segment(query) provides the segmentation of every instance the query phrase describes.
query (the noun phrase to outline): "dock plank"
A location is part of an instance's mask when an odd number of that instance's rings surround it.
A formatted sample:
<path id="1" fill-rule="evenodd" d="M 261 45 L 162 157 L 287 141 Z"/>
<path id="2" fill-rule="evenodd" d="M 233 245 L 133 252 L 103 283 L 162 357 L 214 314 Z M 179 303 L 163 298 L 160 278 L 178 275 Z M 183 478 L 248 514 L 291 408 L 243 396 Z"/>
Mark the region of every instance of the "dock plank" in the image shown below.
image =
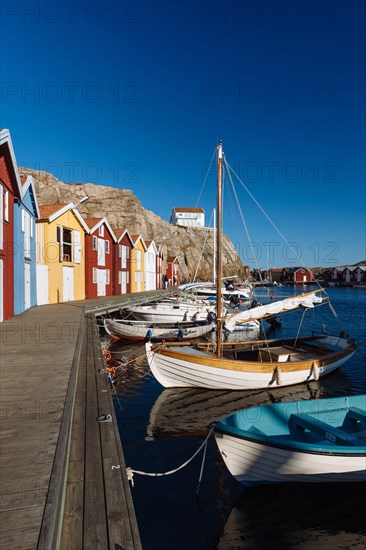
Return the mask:
<path id="1" fill-rule="evenodd" d="M 127 550 L 141 548 L 137 524 L 124 467 L 124 458 L 106 376 L 98 372 L 104 365 L 95 315 L 101 311 L 116 311 L 127 302 L 146 300 L 146 296 L 142 293 L 132 299 L 122 296 L 36 307 L 0 324 L 0 481 L 2 492 L 0 502 L 1 548 L 49 550 L 54 547 L 67 548 L 116 548 L 118 544 Z M 98 424 L 97 417 L 101 414 L 112 414 L 113 423 Z M 119 470 L 111 468 L 117 464 L 122 465 Z"/>
<path id="2" fill-rule="evenodd" d="M 86 358 L 86 423 L 85 446 L 85 480 L 84 523 L 84 548 L 108 548 L 108 538 L 106 524 L 106 516 L 105 503 L 98 497 L 104 493 L 104 481 L 103 476 L 98 417 L 98 406 L 96 396 L 96 384 L 94 364 L 94 349 L 92 344 L 91 346 L 93 332 L 92 319 L 87 317 L 87 326 L 88 344 Z"/>

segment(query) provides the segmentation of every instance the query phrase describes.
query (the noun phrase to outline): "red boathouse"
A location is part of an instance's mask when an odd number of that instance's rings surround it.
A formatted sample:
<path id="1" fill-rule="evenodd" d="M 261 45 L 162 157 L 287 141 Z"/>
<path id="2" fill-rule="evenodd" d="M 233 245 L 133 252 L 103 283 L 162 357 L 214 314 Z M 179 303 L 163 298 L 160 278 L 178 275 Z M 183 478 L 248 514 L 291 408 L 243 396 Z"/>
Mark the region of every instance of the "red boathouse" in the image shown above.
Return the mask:
<path id="1" fill-rule="evenodd" d="M 134 245 L 133 240 L 127 229 L 118 228 L 114 230 L 116 237 L 116 242 L 114 246 L 115 250 L 114 273 L 114 294 L 117 295 L 129 293 L 131 292 L 131 280 L 130 282 L 131 275 L 131 250 Z"/>
<path id="2" fill-rule="evenodd" d="M 116 241 L 116 237 L 106 218 L 85 218 L 84 220 L 89 229 L 89 234 L 85 234 L 85 288 L 86 298 L 94 298 L 100 296 L 111 296 L 113 292 L 114 247 Z"/>
<path id="3" fill-rule="evenodd" d="M 21 184 L 17 170 L 11 138 L 8 130 L 0 130 L 0 321 L 10 318 L 14 315 L 14 210 L 14 198 L 21 199 Z"/>

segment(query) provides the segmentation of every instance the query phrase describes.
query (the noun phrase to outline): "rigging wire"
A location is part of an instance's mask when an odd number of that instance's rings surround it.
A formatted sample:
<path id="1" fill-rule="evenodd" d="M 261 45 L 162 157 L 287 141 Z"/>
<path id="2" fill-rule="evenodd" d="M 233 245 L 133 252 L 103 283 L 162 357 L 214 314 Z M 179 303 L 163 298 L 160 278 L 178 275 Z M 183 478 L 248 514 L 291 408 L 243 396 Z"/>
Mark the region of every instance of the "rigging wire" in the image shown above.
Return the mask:
<path id="1" fill-rule="evenodd" d="M 199 202 L 209 174 L 211 169 L 212 164 L 215 157 L 216 151 L 216 146 L 215 148 L 210 163 L 203 182 L 195 207 L 196 209 L 197 207 Z"/>
<path id="2" fill-rule="evenodd" d="M 203 253 L 205 249 L 206 243 L 211 229 L 209 226 L 206 231 L 206 235 L 202 246 L 199 258 L 194 276 L 192 282 L 195 282 L 202 257 L 203 257 Z M 211 227 L 211 223 L 213 218 L 213 213 L 212 211 L 209 224 Z"/>
<path id="3" fill-rule="evenodd" d="M 259 267 L 253 247 L 248 228 L 241 208 L 232 178 L 230 172 L 230 167 L 226 160 L 224 156 L 224 161 L 226 169 L 226 170 L 228 174 L 234 195 L 236 199 L 239 212 L 245 231 L 251 251 L 254 260 L 260 277 L 261 282 L 263 283 L 261 272 L 260 273 Z"/>
<path id="4" fill-rule="evenodd" d="M 302 260 L 298 255 L 296 251 L 291 244 L 285 237 L 263 208 L 256 199 L 240 178 L 236 173 L 232 167 L 226 162 L 230 170 L 235 176 L 248 194 L 270 223 L 278 233 L 281 237 L 285 243 L 295 255 L 295 259 L 300 262 L 302 266 L 307 268 L 314 277 L 314 281 L 320 288 L 321 286 L 319 282 L 315 277 L 314 274 L 310 268 L 306 266 Z"/>
<path id="5" fill-rule="evenodd" d="M 286 238 L 273 221 L 244 183 L 229 164 L 226 160 L 226 157 L 224 157 L 225 164 L 230 172 L 234 175 L 245 190 L 269 222 L 277 232 L 283 240 L 288 248 L 294 253 L 296 260 L 312 274 L 314 281 L 323 291 L 329 300 L 329 296 L 315 276 L 313 271 L 307 266 L 305 264 L 302 259 L 301 259 L 292 245 Z M 338 322 L 342 325 L 338 316 L 333 306 L 330 305 L 331 310 Z M 242 217 L 245 229 L 246 225 L 243 218 Z M 249 234 L 246 228 L 247 237 Z M 240 208 L 241 216 L 242 214 L 241 210 Z"/>

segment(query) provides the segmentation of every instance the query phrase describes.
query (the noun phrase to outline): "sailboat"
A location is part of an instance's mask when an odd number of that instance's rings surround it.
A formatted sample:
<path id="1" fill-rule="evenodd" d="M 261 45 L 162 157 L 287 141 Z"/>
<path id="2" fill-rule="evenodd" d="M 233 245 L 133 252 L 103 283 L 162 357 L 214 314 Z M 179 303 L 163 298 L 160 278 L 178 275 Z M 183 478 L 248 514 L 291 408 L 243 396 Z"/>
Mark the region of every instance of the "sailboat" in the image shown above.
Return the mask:
<path id="1" fill-rule="evenodd" d="M 223 317 L 221 313 L 222 294 L 218 293 L 216 302 L 217 312 L 217 338 L 215 343 L 191 343 L 171 342 L 158 345 L 146 343 L 146 352 L 149 365 L 154 377 L 165 387 L 197 387 L 211 389 L 227 389 L 234 390 L 274 388 L 317 380 L 338 368 L 352 356 L 356 349 L 356 344 L 345 335 L 339 336 L 324 335 L 303 337 L 285 338 L 278 340 L 261 340 L 241 342 L 223 342 Z M 216 281 L 222 281 L 222 186 L 223 158 L 222 143 L 217 148 L 217 203 L 218 223 L 217 232 Z M 321 297 L 315 295 L 321 289 L 299 299 L 292 298 L 293 302 L 291 306 L 285 299 L 279 307 L 286 311 L 300 307 L 314 307 Z M 274 314 L 268 311 L 259 317 Z"/>

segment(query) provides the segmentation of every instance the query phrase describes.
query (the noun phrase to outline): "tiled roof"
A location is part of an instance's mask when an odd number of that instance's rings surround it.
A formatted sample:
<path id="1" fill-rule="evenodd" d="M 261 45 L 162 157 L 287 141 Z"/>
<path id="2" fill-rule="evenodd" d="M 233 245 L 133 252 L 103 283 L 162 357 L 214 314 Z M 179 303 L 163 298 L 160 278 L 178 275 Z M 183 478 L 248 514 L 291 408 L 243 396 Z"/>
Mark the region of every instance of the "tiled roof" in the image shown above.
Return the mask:
<path id="1" fill-rule="evenodd" d="M 183 212 L 200 213 L 204 213 L 204 210 L 201 208 L 180 207 L 179 207 L 175 207 L 172 209 L 176 212 Z"/>
<path id="2" fill-rule="evenodd" d="M 118 228 L 114 228 L 113 230 L 115 234 L 117 239 L 122 235 L 125 230 L 126 229 Z"/>
<path id="3" fill-rule="evenodd" d="M 304 267 L 292 267 L 294 268 L 290 268 L 288 271 L 288 273 L 294 273 L 299 270 L 302 269 L 307 269 L 305 270 L 309 271 L 308 268 Z"/>
<path id="4" fill-rule="evenodd" d="M 152 240 L 146 240 L 144 241 L 146 245 L 146 247 L 149 247 L 152 242 Z"/>
<path id="5" fill-rule="evenodd" d="M 40 218 L 41 220 L 48 219 L 51 215 L 60 210 L 68 204 L 63 204 L 55 203 L 57 204 L 44 205 L 40 205 L 39 208 L 40 214 Z"/>
<path id="6" fill-rule="evenodd" d="M 90 229 L 91 229 L 98 223 L 103 219 L 101 218 L 84 218 L 85 223 L 86 223 L 89 228 Z"/>
<path id="7" fill-rule="evenodd" d="M 171 263 L 175 261 L 176 260 L 177 260 L 179 264 L 179 258 L 178 260 L 177 256 L 168 256 L 167 261 L 167 263 Z"/>

